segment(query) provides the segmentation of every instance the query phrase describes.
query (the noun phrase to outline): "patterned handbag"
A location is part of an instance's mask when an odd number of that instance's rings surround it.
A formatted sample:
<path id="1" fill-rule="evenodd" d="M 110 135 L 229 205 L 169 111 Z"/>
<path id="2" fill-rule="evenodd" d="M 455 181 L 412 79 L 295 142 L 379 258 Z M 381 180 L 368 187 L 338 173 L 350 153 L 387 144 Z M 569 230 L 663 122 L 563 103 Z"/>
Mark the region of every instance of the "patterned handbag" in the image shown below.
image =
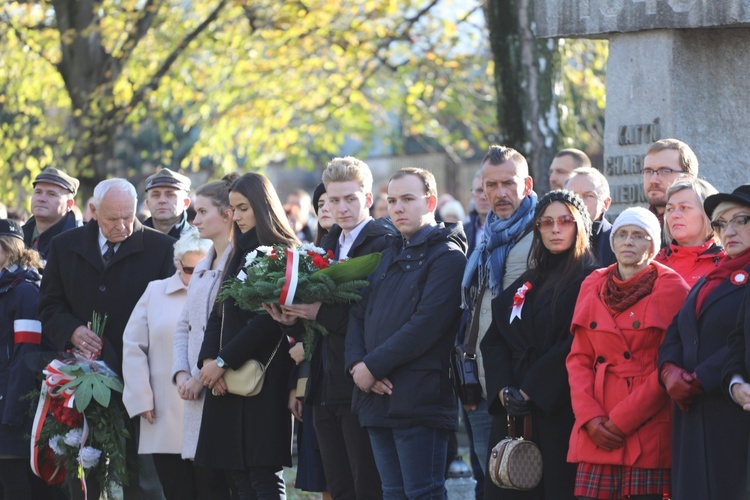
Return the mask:
<path id="1" fill-rule="evenodd" d="M 532 490 L 540 483 L 542 475 L 542 455 L 537 445 L 528 439 L 531 435 L 531 415 L 525 417 L 524 424 L 524 437 L 515 437 L 515 420 L 508 415 L 508 426 L 510 436 L 500 441 L 492 450 L 489 462 L 489 474 L 494 484 L 503 489 Z"/>

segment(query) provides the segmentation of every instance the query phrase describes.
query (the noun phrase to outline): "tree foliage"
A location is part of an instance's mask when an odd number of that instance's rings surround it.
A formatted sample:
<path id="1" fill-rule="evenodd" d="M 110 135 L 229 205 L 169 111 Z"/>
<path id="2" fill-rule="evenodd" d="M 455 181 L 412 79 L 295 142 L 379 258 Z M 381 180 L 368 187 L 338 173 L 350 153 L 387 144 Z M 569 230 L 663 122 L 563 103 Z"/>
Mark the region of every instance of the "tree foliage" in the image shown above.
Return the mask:
<path id="1" fill-rule="evenodd" d="M 457 157 L 473 156 L 495 129 L 491 80 L 492 65 L 476 17 L 479 5 L 443 0 L 192 0 L 16 0 L 0 5 L 0 180 L 9 198 L 42 168 L 53 165 L 69 169 L 89 190 L 101 179 L 114 175 L 138 178 L 142 163 L 197 169 L 208 159 L 217 169 L 259 168 L 279 159 L 293 165 L 310 165 L 317 156 L 336 154 L 347 137 L 360 139 L 364 149 L 375 134 L 397 144 L 405 136 L 423 137 Z M 156 156 L 144 149 L 140 140 L 125 142 L 125 137 L 148 137 L 156 133 L 163 147 Z M 121 152 L 128 143 L 136 155 Z"/>
<path id="2" fill-rule="evenodd" d="M 489 34 L 495 67 L 496 104 L 502 142 L 519 150 L 527 157 L 532 175 L 541 193 L 548 189 L 548 168 L 556 151 L 565 147 L 575 147 L 590 152 L 601 152 L 604 120 L 605 91 L 604 84 L 607 54 L 607 42 L 600 40 L 557 40 L 535 38 L 534 0 L 488 0 L 486 9 Z"/>
<path id="3" fill-rule="evenodd" d="M 562 41 L 560 48 L 562 55 L 562 76 L 559 86 L 561 93 L 560 101 L 561 147 L 572 147 L 591 152 L 599 152 L 603 151 L 604 115 L 606 100 L 605 78 L 608 53 L 608 44 L 606 40 L 569 39 Z"/>

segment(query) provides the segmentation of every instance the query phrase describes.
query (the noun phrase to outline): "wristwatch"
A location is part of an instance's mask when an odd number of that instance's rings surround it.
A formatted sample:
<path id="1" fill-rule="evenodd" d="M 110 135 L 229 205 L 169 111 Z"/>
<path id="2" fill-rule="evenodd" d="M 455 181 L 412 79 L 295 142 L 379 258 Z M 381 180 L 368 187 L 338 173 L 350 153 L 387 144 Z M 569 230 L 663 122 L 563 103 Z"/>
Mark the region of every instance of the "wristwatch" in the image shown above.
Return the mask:
<path id="1" fill-rule="evenodd" d="M 229 368 L 226 363 L 221 357 L 217 357 L 215 361 L 216 361 L 217 366 L 220 368 L 228 369 Z"/>

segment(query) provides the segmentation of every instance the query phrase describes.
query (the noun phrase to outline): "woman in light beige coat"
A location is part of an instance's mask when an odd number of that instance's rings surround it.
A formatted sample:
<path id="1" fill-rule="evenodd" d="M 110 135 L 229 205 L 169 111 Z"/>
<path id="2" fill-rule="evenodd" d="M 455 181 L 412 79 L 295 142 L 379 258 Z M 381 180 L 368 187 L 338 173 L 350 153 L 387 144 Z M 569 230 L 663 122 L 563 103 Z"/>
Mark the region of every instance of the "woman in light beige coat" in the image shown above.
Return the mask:
<path id="1" fill-rule="evenodd" d="M 174 256 L 176 273 L 169 278 L 151 282 L 134 308 L 123 334 L 123 375 L 124 381 L 123 402 L 131 418 L 141 416 L 138 454 L 151 454 L 166 498 L 171 499 L 189 499 L 193 497 L 192 481 L 187 481 L 186 475 L 192 476 L 192 464 L 180 456 L 181 450 L 183 403 L 171 384 L 171 372 L 174 332 L 182 310 L 187 300 L 187 287 L 195 267 L 210 248 L 210 242 L 201 238 L 196 230 L 185 233 L 175 245 Z"/>
<path id="2" fill-rule="evenodd" d="M 197 265 L 187 295 L 187 303 L 183 310 L 175 332 L 171 378 L 184 402 L 184 415 L 182 425 L 182 458 L 194 460 L 201 422 L 205 394 L 204 387 L 198 379 L 197 361 L 208 317 L 215 302 L 222 280 L 223 271 L 233 247 L 231 242 L 233 223 L 228 197 L 229 185 L 238 175 L 230 175 L 221 180 L 208 183 L 197 189 L 194 205 L 197 213 L 193 223 L 203 238 L 210 240 L 213 244 L 206 256 Z M 194 475 L 198 499 L 229 499 L 229 488 L 225 471 L 195 467 Z"/>

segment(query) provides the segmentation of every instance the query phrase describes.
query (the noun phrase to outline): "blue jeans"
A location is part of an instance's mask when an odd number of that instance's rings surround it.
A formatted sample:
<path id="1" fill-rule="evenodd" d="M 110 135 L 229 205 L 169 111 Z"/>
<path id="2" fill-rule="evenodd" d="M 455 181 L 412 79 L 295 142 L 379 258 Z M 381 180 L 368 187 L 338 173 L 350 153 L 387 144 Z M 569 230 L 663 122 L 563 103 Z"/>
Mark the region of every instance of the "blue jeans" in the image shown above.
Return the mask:
<path id="1" fill-rule="evenodd" d="M 384 500 L 423 499 L 446 499 L 446 493 L 444 487 L 449 430 L 420 426 L 404 428 L 389 428 L 377 427 L 368 429 L 376 464 L 381 478 Z"/>
<path id="2" fill-rule="evenodd" d="M 482 399 L 476 410 L 471 411 L 467 411 L 468 420 L 472 433 L 474 451 L 480 462 L 484 475 L 487 471 L 490 432 L 493 418 L 488 412 L 488 405 L 486 399 Z"/>

